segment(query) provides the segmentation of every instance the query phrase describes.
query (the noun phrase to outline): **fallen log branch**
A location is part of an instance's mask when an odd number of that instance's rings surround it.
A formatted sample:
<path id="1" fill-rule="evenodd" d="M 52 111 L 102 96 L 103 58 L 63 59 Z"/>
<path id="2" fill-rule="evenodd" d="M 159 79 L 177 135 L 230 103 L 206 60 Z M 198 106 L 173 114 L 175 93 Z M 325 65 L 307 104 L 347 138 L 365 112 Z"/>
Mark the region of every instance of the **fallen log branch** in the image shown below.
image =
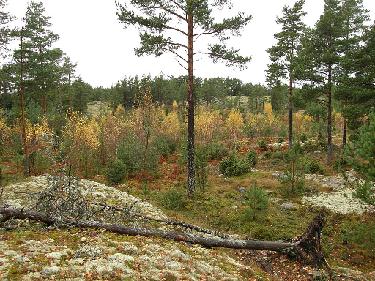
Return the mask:
<path id="1" fill-rule="evenodd" d="M 164 224 L 166 225 L 175 226 L 206 234 L 212 235 L 225 239 L 229 238 L 229 235 L 219 233 L 219 232 L 200 227 L 195 225 L 176 220 L 168 219 L 159 219 L 134 213 L 131 213 L 131 208 L 121 208 L 114 206 L 107 205 L 103 203 L 90 203 L 90 204 L 104 208 L 101 210 L 107 210 L 114 211 L 122 213 L 124 213 L 131 218 L 135 218 L 141 220 L 147 221 L 151 221 Z"/>
<path id="2" fill-rule="evenodd" d="M 267 241 L 249 240 L 229 239 L 225 239 L 217 237 L 205 237 L 171 231 L 166 231 L 155 229 L 133 228 L 120 225 L 103 223 L 92 221 L 78 221 L 68 220 L 62 221 L 39 212 L 29 210 L 6 207 L 1 207 L 0 212 L 4 219 L 27 219 L 44 223 L 49 225 L 54 224 L 72 226 L 80 228 L 103 229 L 111 232 L 125 235 L 136 236 L 154 237 L 200 245 L 207 248 L 221 247 L 225 248 L 251 250 L 266 250 L 289 254 L 295 256 L 302 262 L 316 266 L 326 265 L 324 257 L 321 251 L 320 242 L 321 231 L 324 224 L 324 216 L 320 215 L 315 218 L 308 228 L 305 234 L 295 242 Z"/>

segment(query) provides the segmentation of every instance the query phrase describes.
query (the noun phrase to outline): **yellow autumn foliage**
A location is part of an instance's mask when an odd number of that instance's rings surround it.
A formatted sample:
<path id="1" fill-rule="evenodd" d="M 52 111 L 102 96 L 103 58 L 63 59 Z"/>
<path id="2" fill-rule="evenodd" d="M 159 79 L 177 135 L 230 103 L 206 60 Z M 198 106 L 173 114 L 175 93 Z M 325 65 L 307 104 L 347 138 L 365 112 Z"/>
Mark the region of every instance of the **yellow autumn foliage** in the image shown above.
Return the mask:
<path id="1" fill-rule="evenodd" d="M 313 123 L 313 118 L 305 113 L 304 111 L 296 111 L 298 112 L 294 113 L 294 121 L 293 123 L 296 135 L 297 134 L 305 133 L 309 131 L 310 131 L 311 127 Z"/>
<path id="2" fill-rule="evenodd" d="M 226 120 L 226 124 L 229 130 L 237 132 L 239 131 L 243 128 L 244 124 L 244 120 L 242 116 L 242 113 L 237 109 L 232 109 L 229 113 L 227 118 Z"/>
<path id="3" fill-rule="evenodd" d="M 173 111 L 168 114 L 163 116 L 162 119 L 160 126 L 160 130 L 159 134 L 163 135 L 170 139 L 175 141 L 179 140 L 181 133 L 181 129 L 180 122 L 178 117 L 178 113 L 175 111 Z"/>
<path id="4" fill-rule="evenodd" d="M 109 160 L 115 158 L 116 154 L 117 148 L 120 142 L 125 136 L 128 130 L 127 125 L 124 121 L 122 112 L 123 108 L 119 106 L 116 110 L 114 115 L 110 114 L 101 118 L 97 121 L 99 126 L 100 132 L 99 131 L 100 151 L 101 163 L 104 164 Z"/>
<path id="5" fill-rule="evenodd" d="M 29 146 L 33 146 L 46 145 L 51 144 L 51 143 L 53 136 L 53 132 L 45 118 L 43 118 L 39 123 L 33 124 L 28 120 L 26 120 L 26 139 Z"/>
<path id="6" fill-rule="evenodd" d="M 98 149 L 100 144 L 99 139 L 99 126 L 97 122 L 93 119 L 89 119 L 88 117 L 80 115 L 79 113 L 74 112 L 70 117 L 66 126 L 64 130 L 64 136 L 70 140 L 71 148 L 74 149 L 90 149 L 94 150 Z"/>
<path id="7" fill-rule="evenodd" d="M 221 115 L 219 110 L 211 110 L 205 107 L 199 107 L 195 119 L 195 128 L 196 142 L 202 144 L 206 144 L 212 142 L 214 138 L 219 136 L 222 130 L 224 122 Z"/>
<path id="8" fill-rule="evenodd" d="M 263 113 L 255 113 L 257 114 L 250 113 L 246 114 L 245 119 L 246 125 L 255 133 L 259 136 L 263 136 L 265 133 L 273 135 L 277 135 L 280 131 L 283 126 L 283 124 L 284 120 L 281 119 L 274 116 L 272 112 L 268 112 L 267 114 Z"/>
<path id="9" fill-rule="evenodd" d="M 172 107 L 175 112 L 178 108 L 178 104 L 176 100 L 174 100 L 172 106 Z"/>
<path id="10" fill-rule="evenodd" d="M 269 120 L 271 120 L 271 122 L 272 122 L 274 118 L 273 114 L 273 110 L 272 105 L 270 102 L 265 102 L 264 107 L 264 113 L 267 115 Z"/>
<path id="11" fill-rule="evenodd" d="M 97 156 L 100 145 L 100 127 L 97 121 L 93 118 L 87 117 L 75 112 L 73 112 L 69 118 L 63 132 L 64 139 L 63 148 L 66 155 L 67 159 L 73 170 L 73 172 L 79 176 L 86 176 L 93 175 L 95 172 Z"/>
<path id="12" fill-rule="evenodd" d="M 4 118 L 0 116 L 0 139 L 2 140 L 6 138 L 10 133 L 11 132 L 11 128 L 7 126 L 5 118 Z"/>

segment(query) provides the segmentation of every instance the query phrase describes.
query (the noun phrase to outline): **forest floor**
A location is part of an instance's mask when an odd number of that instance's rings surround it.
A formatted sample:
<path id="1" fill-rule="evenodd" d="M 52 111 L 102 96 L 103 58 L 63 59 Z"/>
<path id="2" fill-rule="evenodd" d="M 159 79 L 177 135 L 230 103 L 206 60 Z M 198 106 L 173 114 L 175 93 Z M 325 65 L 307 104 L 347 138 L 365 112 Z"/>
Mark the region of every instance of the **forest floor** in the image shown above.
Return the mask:
<path id="1" fill-rule="evenodd" d="M 84 196 L 88 201 L 126 208 L 131 206 L 131 211 L 137 214 L 158 219 L 172 218 L 243 238 L 289 241 L 302 234 L 311 220 L 318 212 L 325 210 L 327 219 L 322 238 L 324 252 L 328 262 L 336 274 L 336 280 L 375 280 L 375 222 L 374 209 L 352 196 L 355 175 L 351 172 L 345 177 L 327 169 L 325 175 L 305 175 L 307 191 L 300 196 L 285 196 L 278 180 L 284 168 L 283 163 L 277 159 L 262 159 L 252 172 L 240 177 L 226 178 L 219 173 L 217 162 L 210 163 L 209 184 L 204 190 L 199 190 L 193 199 L 188 199 L 184 196 L 170 196 L 171 191 L 184 192 L 182 184 L 184 175 L 179 169 L 174 156 L 163 161 L 161 176 L 145 182 L 136 178 L 114 188 L 105 185 L 103 179 L 99 177 L 95 181 L 81 180 L 79 185 Z M 152 238 L 132 237 L 101 231 L 49 227 L 35 222 L 10 220 L 0 230 L 0 280 L 234 280 L 328 280 L 324 271 L 305 266 L 282 255 L 265 251 L 240 251 L 225 249 L 206 249 L 198 246 Z M 33 208 L 37 202 L 38 194 L 49 186 L 48 176 L 39 176 L 17 182 L 5 187 L 1 202 L 15 207 Z M 269 195 L 271 204 L 268 209 L 250 220 L 244 214 L 247 207 L 244 192 L 254 186 L 262 186 Z M 133 226 L 160 228 L 167 231 L 171 227 L 102 213 L 99 220 L 112 220 Z"/>

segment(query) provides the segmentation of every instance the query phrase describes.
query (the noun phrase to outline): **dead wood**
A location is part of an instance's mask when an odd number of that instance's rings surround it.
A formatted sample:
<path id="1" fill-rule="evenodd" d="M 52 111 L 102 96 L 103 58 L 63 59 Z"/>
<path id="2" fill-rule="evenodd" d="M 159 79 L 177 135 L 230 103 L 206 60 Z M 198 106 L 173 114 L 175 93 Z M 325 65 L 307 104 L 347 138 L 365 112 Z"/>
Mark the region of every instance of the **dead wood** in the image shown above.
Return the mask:
<path id="1" fill-rule="evenodd" d="M 117 212 L 124 213 L 130 218 L 133 218 L 138 220 L 149 221 L 155 222 L 167 225 L 180 227 L 194 231 L 215 236 L 225 239 L 229 238 L 229 235 L 224 234 L 208 229 L 195 225 L 180 221 L 176 220 L 168 219 L 159 219 L 146 216 L 135 213 L 132 211 L 133 205 L 129 208 L 121 208 L 114 206 L 107 205 L 103 203 L 89 203 L 100 207 L 102 211 L 104 210 L 108 210 Z M 134 202 L 138 204 L 138 201 Z"/>
<path id="2" fill-rule="evenodd" d="M 133 228 L 121 225 L 113 224 L 109 224 L 93 221 L 86 221 L 64 220 L 58 219 L 36 211 L 23 209 L 18 209 L 4 206 L 0 208 L 0 212 L 3 222 L 10 219 L 27 219 L 44 223 L 49 225 L 56 224 L 82 228 L 101 229 L 124 235 L 137 236 L 154 237 L 192 244 L 197 244 L 207 248 L 221 247 L 225 248 L 251 250 L 266 250 L 284 253 L 294 256 L 304 263 L 316 266 L 326 265 L 324 257 L 322 253 L 320 241 L 321 233 L 325 220 L 324 215 L 318 215 L 309 226 L 304 234 L 295 242 L 270 241 L 248 240 L 214 237 L 206 237 L 180 232 L 159 230 L 157 229 Z"/>

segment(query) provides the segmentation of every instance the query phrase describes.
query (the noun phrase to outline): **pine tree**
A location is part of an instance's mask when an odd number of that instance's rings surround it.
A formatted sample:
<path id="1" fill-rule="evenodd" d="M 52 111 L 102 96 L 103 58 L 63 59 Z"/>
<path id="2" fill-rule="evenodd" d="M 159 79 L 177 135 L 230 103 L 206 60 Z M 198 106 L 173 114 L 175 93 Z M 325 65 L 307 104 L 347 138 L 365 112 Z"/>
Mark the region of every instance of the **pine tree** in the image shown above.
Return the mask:
<path id="1" fill-rule="evenodd" d="M 347 148 L 346 153 L 347 158 L 352 165 L 355 170 L 360 173 L 365 180 L 370 181 L 375 181 L 375 112 L 369 113 L 369 114 L 367 121 L 359 130 L 358 139 L 354 141 L 354 143 Z"/>
<path id="2" fill-rule="evenodd" d="M 49 21 L 49 17 L 45 15 L 45 11 L 42 2 L 32 2 L 29 3 L 24 20 L 24 25 L 18 33 L 18 37 L 23 39 L 23 49 L 15 50 L 14 56 L 17 64 L 20 54 L 24 53 L 24 70 L 25 90 L 29 96 L 38 101 L 45 115 L 47 111 L 48 94 L 59 85 L 63 76 L 62 62 L 63 52 L 58 48 L 51 46 L 59 39 L 58 35 L 54 33 L 49 29 L 51 25 Z"/>
<path id="3" fill-rule="evenodd" d="M 195 101 L 194 78 L 194 65 L 197 42 L 207 36 L 219 39 L 218 44 L 208 44 L 207 50 L 202 51 L 211 57 L 214 62 L 223 61 L 229 66 L 236 66 L 243 67 L 251 58 L 239 56 L 239 50 L 226 47 L 226 41 L 232 36 L 239 35 L 243 27 L 247 25 L 251 18 L 240 11 L 235 17 L 225 18 L 219 22 L 215 21 L 213 9 L 220 9 L 231 8 L 232 4 L 228 1 L 218 0 L 128 0 L 125 5 L 117 3 L 117 14 L 120 21 L 124 23 L 125 27 L 136 26 L 140 29 L 141 46 L 135 50 L 137 55 L 151 55 L 160 56 L 165 53 L 173 53 L 180 64 L 188 73 L 187 94 L 188 110 L 188 195 L 192 196 L 195 189 L 195 166 L 194 155 L 195 151 L 194 130 Z"/>
<path id="4" fill-rule="evenodd" d="M 344 0 L 342 5 L 343 27 L 342 50 L 342 55 L 340 65 L 340 69 L 337 92 L 335 93 L 335 97 L 340 103 L 343 114 L 345 119 L 343 131 L 343 146 L 345 146 L 347 142 L 347 122 L 350 129 L 358 128 L 360 124 L 358 122 L 361 116 L 355 113 L 357 110 L 354 108 L 362 105 L 354 102 L 355 97 L 352 95 L 358 95 L 357 91 L 353 91 L 353 76 L 360 69 L 356 69 L 356 58 L 360 58 L 359 54 L 364 44 L 365 37 L 364 36 L 368 28 L 366 24 L 369 20 L 368 12 L 363 5 L 363 0 Z"/>
<path id="5" fill-rule="evenodd" d="M 9 49 L 8 48 L 9 41 L 11 40 L 12 31 L 9 26 L 9 24 L 13 18 L 6 9 L 7 0 L 0 0 L 0 60 L 1 58 L 0 67 L 0 96 L 2 100 L 3 96 L 7 96 L 9 91 L 9 81 L 7 79 L 6 70 L 4 66 L 4 59 L 7 57 Z M 0 102 L 0 106 L 2 105 Z"/>
<path id="6" fill-rule="evenodd" d="M 0 0 L 0 57 L 3 58 L 6 54 L 8 50 L 8 44 L 11 38 L 11 29 L 9 28 L 9 24 L 12 20 L 12 16 L 5 9 L 7 4 L 7 0 Z"/>
<path id="7" fill-rule="evenodd" d="M 280 87 L 280 80 L 283 79 L 288 78 L 289 82 L 288 91 L 289 130 L 288 137 L 289 149 L 292 149 L 293 139 L 293 86 L 295 77 L 294 76 L 297 53 L 301 45 L 300 41 L 303 33 L 306 27 L 301 18 L 307 14 L 303 10 L 303 6 L 306 0 L 300 0 L 295 3 L 293 7 L 284 6 L 283 11 L 283 16 L 277 18 L 276 22 L 282 26 L 282 31 L 275 34 L 275 37 L 278 41 L 276 45 L 267 50 L 270 55 L 271 63 L 268 67 L 267 74 L 267 80 L 271 87 Z"/>
<path id="8" fill-rule="evenodd" d="M 305 82 L 304 89 L 310 100 L 315 99 L 318 103 L 323 104 L 326 108 L 327 150 L 327 162 L 332 164 L 333 158 L 332 127 L 333 95 L 334 86 L 337 79 L 337 72 L 340 60 L 341 48 L 341 42 L 343 35 L 343 24 L 340 1 L 336 0 L 325 0 L 324 5 L 324 11 L 320 18 L 313 29 L 308 29 L 305 34 L 302 40 L 302 47 L 299 53 L 298 64 L 298 75 L 300 80 Z"/>

